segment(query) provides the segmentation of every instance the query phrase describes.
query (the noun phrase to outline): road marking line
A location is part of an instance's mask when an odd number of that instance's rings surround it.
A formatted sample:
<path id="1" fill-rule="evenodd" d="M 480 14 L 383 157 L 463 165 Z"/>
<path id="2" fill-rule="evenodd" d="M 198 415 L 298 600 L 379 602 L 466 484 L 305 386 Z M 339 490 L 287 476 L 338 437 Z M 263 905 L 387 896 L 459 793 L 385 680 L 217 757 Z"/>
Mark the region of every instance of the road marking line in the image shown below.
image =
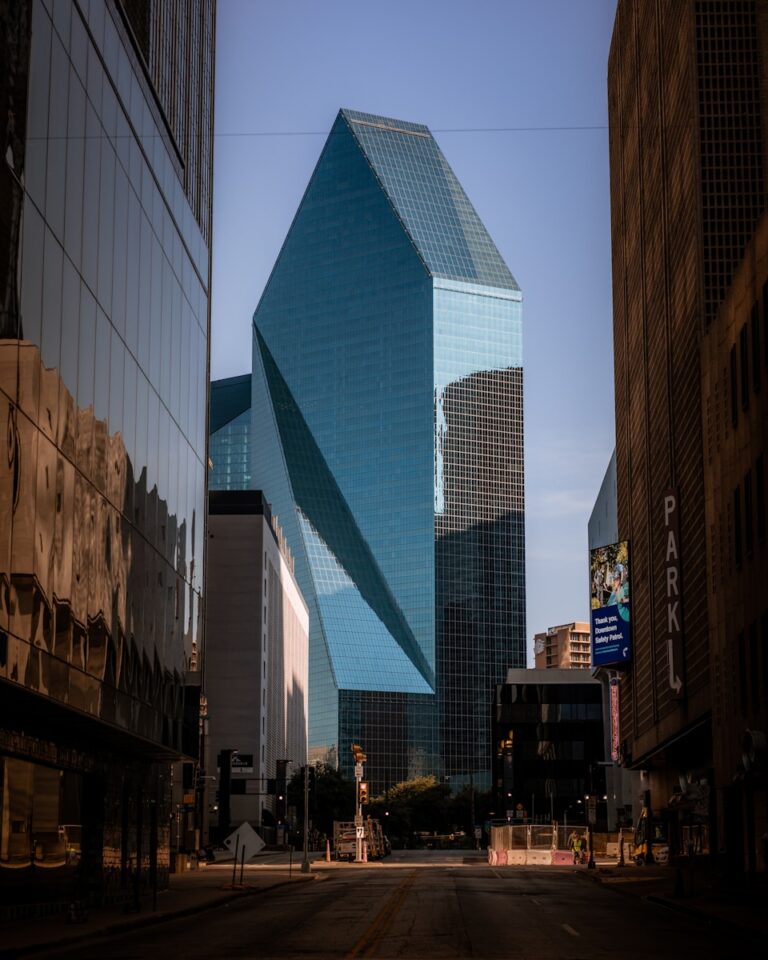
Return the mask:
<path id="1" fill-rule="evenodd" d="M 541 901 L 534 897 L 531 897 L 530 899 L 532 903 L 536 904 L 537 905 L 541 905 Z"/>
<path id="2" fill-rule="evenodd" d="M 373 957 L 386 931 L 405 900 L 416 878 L 416 872 L 413 872 L 400 883 L 390 896 L 365 932 L 346 956 L 347 960 L 353 960 L 358 957 Z"/>
<path id="3" fill-rule="evenodd" d="M 571 935 L 575 937 L 579 937 L 580 935 L 574 928 L 567 924 L 562 924 L 563 929 Z"/>

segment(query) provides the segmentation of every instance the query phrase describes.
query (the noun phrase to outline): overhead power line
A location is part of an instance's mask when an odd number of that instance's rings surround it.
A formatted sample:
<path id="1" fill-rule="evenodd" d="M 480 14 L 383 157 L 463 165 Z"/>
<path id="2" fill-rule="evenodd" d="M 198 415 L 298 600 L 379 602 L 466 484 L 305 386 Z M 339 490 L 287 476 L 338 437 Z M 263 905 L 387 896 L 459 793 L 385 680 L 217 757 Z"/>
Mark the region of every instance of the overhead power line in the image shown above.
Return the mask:
<path id="1" fill-rule="evenodd" d="M 520 132 L 539 132 L 604 131 L 608 129 L 607 123 L 599 125 L 539 125 L 521 126 L 441 128 L 437 127 L 429 128 L 432 133 L 460 133 L 464 134 L 487 133 Z M 287 131 L 234 131 L 216 132 L 214 138 L 256 137 L 326 136 L 328 136 L 330 131 Z"/>

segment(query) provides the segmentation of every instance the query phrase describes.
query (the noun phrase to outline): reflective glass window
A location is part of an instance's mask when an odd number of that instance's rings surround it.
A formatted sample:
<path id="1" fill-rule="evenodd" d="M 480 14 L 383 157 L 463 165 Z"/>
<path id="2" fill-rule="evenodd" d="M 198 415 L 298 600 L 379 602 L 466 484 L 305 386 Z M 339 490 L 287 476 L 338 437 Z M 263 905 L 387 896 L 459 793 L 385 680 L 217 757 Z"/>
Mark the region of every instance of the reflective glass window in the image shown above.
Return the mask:
<path id="1" fill-rule="evenodd" d="M 113 148 L 109 140 L 104 137 L 101 130 L 100 186 L 98 208 L 99 227 L 98 232 L 98 276 L 97 297 L 103 308 L 110 309 L 112 296 L 113 248 L 115 229 L 114 213 L 115 195 L 115 157 Z"/>
<path id="2" fill-rule="evenodd" d="M 94 382 L 94 414 L 97 420 L 106 420 L 109 414 L 109 387 L 111 344 L 111 329 L 108 319 L 101 309 L 97 308 L 96 326 Z"/>
<path id="3" fill-rule="evenodd" d="M 50 69 L 50 84 L 46 189 L 46 218 L 49 227 L 62 243 L 64 238 L 64 219 L 66 172 L 67 140 L 68 96 L 70 67 L 68 58 L 58 37 L 54 35 L 52 39 Z"/>
<path id="4" fill-rule="evenodd" d="M 66 155 L 65 226 L 64 245 L 68 255 L 79 270 L 81 261 L 84 168 L 85 164 L 85 91 L 75 71 L 71 68 L 67 124 Z"/>
<path id="5" fill-rule="evenodd" d="M 45 237 L 44 267 L 42 275 L 43 287 L 41 354 L 43 364 L 49 368 L 58 369 L 60 362 L 60 349 L 62 308 L 63 250 L 51 231 L 46 230 Z"/>
<path id="6" fill-rule="evenodd" d="M 33 21 L 32 26 L 35 38 L 31 54 L 27 117 L 27 141 L 25 155 L 25 189 L 40 211 L 45 209 L 45 188 L 48 139 L 48 108 L 51 60 L 51 23 L 38 3 L 33 8 Z"/>

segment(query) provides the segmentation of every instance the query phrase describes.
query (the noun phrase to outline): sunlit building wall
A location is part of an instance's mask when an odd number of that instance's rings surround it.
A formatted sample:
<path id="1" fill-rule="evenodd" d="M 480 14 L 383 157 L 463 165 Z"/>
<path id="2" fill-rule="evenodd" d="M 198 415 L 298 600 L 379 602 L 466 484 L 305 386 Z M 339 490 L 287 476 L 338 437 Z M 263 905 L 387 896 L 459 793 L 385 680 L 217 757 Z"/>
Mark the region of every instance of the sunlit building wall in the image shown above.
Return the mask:
<path id="1" fill-rule="evenodd" d="M 248 820 L 257 830 L 266 827 L 265 839 L 274 841 L 275 796 L 267 794 L 267 782 L 278 777 L 278 761 L 285 761 L 288 778 L 307 762 L 308 610 L 295 579 L 293 557 L 282 532 L 260 490 L 250 491 L 212 491 L 210 495 L 206 592 L 206 688 L 208 712 L 208 765 L 213 772 L 221 750 L 237 750 L 240 756 L 232 768 L 232 781 L 246 780 L 234 788 L 230 803 L 231 827 Z M 214 790 L 208 790 L 211 824 L 218 824 Z"/>
<path id="2" fill-rule="evenodd" d="M 0 414 L 8 446 L 0 462 L 0 905 L 9 912 L 43 902 L 122 897 L 167 877 L 171 841 L 186 834 L 185 813 L 171 804 L 171 761 L 198 752 L 209 310 L 214 0 L 167 4 L 21 0 L 0 6 L 0 92 L 8 110 L 0 169 Z"/>

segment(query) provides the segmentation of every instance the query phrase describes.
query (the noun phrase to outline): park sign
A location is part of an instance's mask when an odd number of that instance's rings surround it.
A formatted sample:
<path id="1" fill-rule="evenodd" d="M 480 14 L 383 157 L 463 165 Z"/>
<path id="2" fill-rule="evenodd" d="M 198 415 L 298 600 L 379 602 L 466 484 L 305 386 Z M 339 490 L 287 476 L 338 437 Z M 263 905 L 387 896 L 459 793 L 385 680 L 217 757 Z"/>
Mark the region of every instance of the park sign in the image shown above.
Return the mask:
<path id="1" fill-rule="evenodd" d="M 592 667 L 615 666 L 629 662 L 631 657 L 630 592 L 629 549 L 628 540 L 590 550 L 591 627 Z"/>

